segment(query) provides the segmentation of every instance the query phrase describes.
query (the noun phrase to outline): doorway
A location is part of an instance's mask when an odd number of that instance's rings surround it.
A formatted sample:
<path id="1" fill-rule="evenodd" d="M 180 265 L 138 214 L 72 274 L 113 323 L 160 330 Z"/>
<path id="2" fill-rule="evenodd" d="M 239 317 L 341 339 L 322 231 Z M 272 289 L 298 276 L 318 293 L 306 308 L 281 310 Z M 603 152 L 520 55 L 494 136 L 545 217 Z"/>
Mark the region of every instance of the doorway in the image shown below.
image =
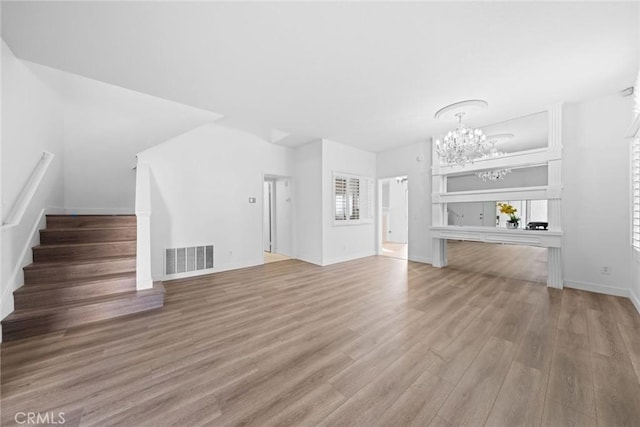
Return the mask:
<path id="1" fill-rule="evenodd" d="M 291 179 L 288 177 L 269 175 L 265 175 L 263 182 L 263 237 L 262 242 L 264 258 L 265 263 L 281 261 L 291 259 L 292 255 L 291 243 L 292 239 L 291 189 Z"/>
<path id="2" fill-rule="evenodd" d="M 381 223 L 379 229 L 380 234 L 379 239 L 380 245 L 379 250 L 379 254 L 386 256 L 408 260 L 408 240 L 409 232 L 408 228 L 409 218 L 408 211 L 409 201 L 408 184 L 408 176 L 400 176 L 392 178 L 384 179 L 380 180 L 379 187 L 379 191 L 381 204 L 379 214 L 380 212 Z"/>

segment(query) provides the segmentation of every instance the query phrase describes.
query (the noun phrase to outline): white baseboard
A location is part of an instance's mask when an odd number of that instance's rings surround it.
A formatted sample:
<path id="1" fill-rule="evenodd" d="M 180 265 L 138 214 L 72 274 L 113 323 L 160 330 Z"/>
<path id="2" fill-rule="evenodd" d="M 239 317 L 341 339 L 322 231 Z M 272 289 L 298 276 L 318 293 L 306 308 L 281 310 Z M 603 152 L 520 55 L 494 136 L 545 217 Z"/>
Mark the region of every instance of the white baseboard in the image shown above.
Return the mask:
<path id="1" fill-rule="evenodd" d="M 619 288 L 603 285 L 585 282 L 573 281 L 568 280 L 564 280 L 563 284 L 565 288 L 570 288 L 588 291 L 598 293 L 616 296 L 626 297 L 630 297 L 630 290 L 628 289 Z"/>
<path id="2" fill-rule="evenodd" d="M 245 262 L 243 263 L 232 263 L 223 265 L 210 269 L 194 271 L 182 273 L 175 274 L 169 276 L 165 275 L 158 277 L 153 277 L 153 281 L 167 281 L 200 276 L 222 272 L 263 265 L 263 262 Z"/>
<path id="3" fill-rule="evenodd" d="M 629 297 L 631 301 L 635 307 L 639 314 L 640 312 L 640 297 L 632 290 L 631 289 Z"/>
<path id="4" fill-rule="evenodd" d="M 322 266 L 322 261 L 317 260 L 315 257 L 312 257 L 304 255 L 298 255 L 294 257 L 294 258 L 308 263 L 320 266 Z"/>
<path id="5" fill-rule="evenodd" d="M 58 214 L 77 215 L 134 215 L 135 211 L 133 207 L 131 208 L 79 208 L 68 207 L 64 208 L 64 212 Z"/>
<path id="6" fill-rule="evenodd" d="M 432 264 L 432 259 L 427 257 L 415 256 L 409 256 L 408 259 L 410 261 L 422 263 L 427 264 Z"/>
<path id="7" fill-rule="evenodd" d="M 351 261 L 353 260 L 371 256 L 376 256 L 376 251 L 368 251 L 362 253 L 354 254 L 350 254 L 338 257 L 331 258 L 327 260 L 323 260 L 322 266 L 326 266 L 343 262 Z"/>

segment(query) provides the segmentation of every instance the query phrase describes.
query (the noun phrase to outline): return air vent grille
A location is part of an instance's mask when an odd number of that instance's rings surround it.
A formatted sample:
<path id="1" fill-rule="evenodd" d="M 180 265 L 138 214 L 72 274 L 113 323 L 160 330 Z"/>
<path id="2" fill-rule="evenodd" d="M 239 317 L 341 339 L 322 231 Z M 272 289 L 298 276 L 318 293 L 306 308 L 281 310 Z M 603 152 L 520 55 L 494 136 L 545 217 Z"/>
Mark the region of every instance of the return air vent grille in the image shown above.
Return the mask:
<path id="1" fill-rule="evenodd" d="M 165 250 L 165 275 L 171 275 L 201 270 L 206 270 L 214 268 L 214 248 L 212 244 L 205 246 L 198 246 L 182 248 L 173 248 Z"/>

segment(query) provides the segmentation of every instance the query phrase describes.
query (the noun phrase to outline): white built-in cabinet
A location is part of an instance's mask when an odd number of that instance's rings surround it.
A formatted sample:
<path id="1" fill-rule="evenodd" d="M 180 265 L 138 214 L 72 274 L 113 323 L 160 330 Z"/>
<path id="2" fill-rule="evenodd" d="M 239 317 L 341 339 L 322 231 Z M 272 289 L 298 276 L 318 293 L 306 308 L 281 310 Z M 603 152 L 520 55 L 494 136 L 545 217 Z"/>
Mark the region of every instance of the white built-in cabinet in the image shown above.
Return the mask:
<path id="1" fill-rule="evenodd" d="M 479 160 L 465 166 L 451 165 L 442 165 L 435 149 L 435 143 L 432 144 L 432 221 L 431 233 L 433 239 L 432 258 L 433 267 L 443 267 L 447 265 L 447 239 L 478 241 L 492 243 L 527 245 L 548 248 L 548 273 L 547 286 L 555 288 L 563 288 L 561 253 L 562 232 L 561 225 L 561 209 L 562 187 L 561 171 L 562 157 L 562 106 L 558 104 L 548 109 L 548 138 L 546 147 L 509 153 L 501 157 Z M 486 202 L 499 200 L 547 200 L 549 229 L 543 230 L 508 229 L 504 227 L 482 226 L 459 226 L 447 225 L 447 204 L 466 202 Z M 453 176 L 486 170 L 525 167 L 543 166 L 546 165 L 548 173 L 547 185 L 512 188 L 447 192 L 447 178 Z"/>

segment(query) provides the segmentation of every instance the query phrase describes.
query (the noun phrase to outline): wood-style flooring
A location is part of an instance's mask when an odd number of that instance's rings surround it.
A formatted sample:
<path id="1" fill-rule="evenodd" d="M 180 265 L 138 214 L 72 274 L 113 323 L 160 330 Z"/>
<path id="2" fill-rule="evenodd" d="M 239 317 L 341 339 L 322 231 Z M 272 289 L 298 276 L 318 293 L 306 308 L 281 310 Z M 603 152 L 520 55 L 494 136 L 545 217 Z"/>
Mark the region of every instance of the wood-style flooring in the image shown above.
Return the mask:
<path id="1" fill-rule="evenodd" d="M 448 267 L 467 271 L 497 275 L 505 277 L 542 283 L 547 283 L 547 249 L 538 247 L 517 245 L 496 244 L 480 242 L 449 240 L 447 245 L 448 251 Z"/>
<path id="2" fill-rule="evenodd" d="M 403 259 L 407 260 L 408 256 L 408 244 L 404 243 L 388 242 L 382 242 L 382 248 L 381 255 L 386 256 Z"/>
<path id="3" fill-rule="evenodd" d="M 379 256 L 323 267 L 293 260 L 166 283 L 165 308 L 1 345 L 2 425 L 13 425 L 16 412 L 65 413 L 66 425 L 101 426 L 227 425 L 280 426 L 454 426 L 461 425 L 514 426 L 625 426 L 640 425 L 640 317 L 628 299 L 571 290 L 553 290 L 537 283 L 450 268 L 439 269 L 423 264 Z"/>
<path id="4" fill-rule="evenodd" d="M 277 262 L 291 259 L 289 256 L 281 254 L 268 252 L 264 251 L 264 262 L 267 263 Z"/>

